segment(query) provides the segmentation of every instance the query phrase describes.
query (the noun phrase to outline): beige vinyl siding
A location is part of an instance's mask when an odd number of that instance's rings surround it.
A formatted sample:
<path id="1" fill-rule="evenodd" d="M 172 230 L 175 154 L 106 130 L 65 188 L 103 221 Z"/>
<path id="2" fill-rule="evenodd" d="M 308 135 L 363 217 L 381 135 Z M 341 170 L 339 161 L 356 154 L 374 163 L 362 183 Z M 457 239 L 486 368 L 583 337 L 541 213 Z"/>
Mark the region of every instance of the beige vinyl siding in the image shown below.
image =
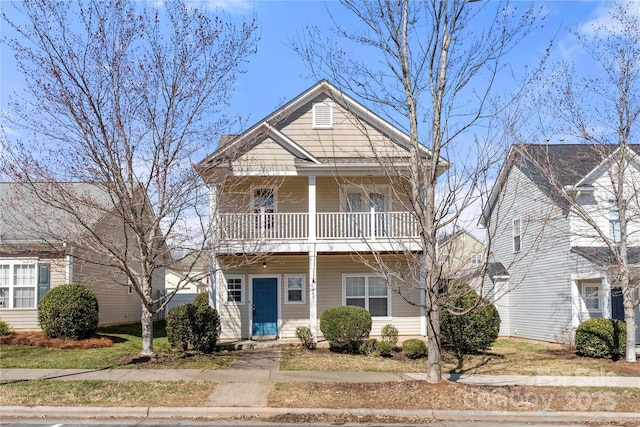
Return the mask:
<path id="1" fill-rule="evenodd" d="M 233 169 L 237 172 L 248 172 L 256 174 L 270 175 L 276 172 L 282 173 L 295 171 L 294 161 L 295 157 L 278 143 L 274 141 L 270 138 L 266 138 L 259 144 L 232 162 Z"/>
<path id="2" fill-rule="evenodd" d="M 16 330 L 23 329 L 40 329 L 37 317 L 37 309 L 0 309 L 0 319 L 4 320 Z M 38 264 L 50 264 L 50 289 L 60 285 L 66 283 L 66 264 L 64 259 L 56 258 L 38 258 Z"/>
<path id="3" fill-rule="evenodd" d="M 391 141 L 384 135 L 372 126 L 357 119 L 350 113 L 331 100 L 326 95 L 322 94 L 300 108 L 285 120 L 277 126 L 283 133 L 303 147 L 315 157 L 358 157 L 371 158 L 374 152 L 378 155 L 406 155 L 407 152 Z M 334 123 L 332 129 L 313 129 L 312 107 L 314 103 L 326 101 L 333 105 L 333 117 Z"/>
<path id="4" fill-rule="evenodd" d="M 309 261 L 307 255 L 284 255 L 265 258 L 268 267 L 262 268 L 262 259 L 252 265 L 226 269 L 223 276 L 242 276 L 244 280 L 245 301 L 243 305 L 226 302 L 226 279 L 222 280 L 218 289 L 218 300 L 222 326 L 221 339 L 247 338 L 251 335 L 249 310 L 251 306 L 251 279 L 252 275 L 265 277 L 270 276 L 278 278 L 279 288 L 279 336 L 285 338 L 294 338 L 297 326 L 309 326 Z M 318 317 L 329 307 L 343 304 L 343 273 L 357 273 L 372 274 L 370 270 L 358 261 L 354 256 L 342 254 L 338 255 L 319 254 L 317 266 Z M 389 290 L 391 301 L 391 318 L 373 318 L 372 336 L 380 335 L 381 328 L 390 323 L 397 327 L 403 336 L 420 335 L 420 309 L 407 303 L 398 295 Z M 305 303 L 285 304 L 285 275 L 303 274 L 305 278 Z M 419 294 L 415 292 L 415 300 L 419 302 Z M 229 262 L 228 256 L 222 263 Z"/>

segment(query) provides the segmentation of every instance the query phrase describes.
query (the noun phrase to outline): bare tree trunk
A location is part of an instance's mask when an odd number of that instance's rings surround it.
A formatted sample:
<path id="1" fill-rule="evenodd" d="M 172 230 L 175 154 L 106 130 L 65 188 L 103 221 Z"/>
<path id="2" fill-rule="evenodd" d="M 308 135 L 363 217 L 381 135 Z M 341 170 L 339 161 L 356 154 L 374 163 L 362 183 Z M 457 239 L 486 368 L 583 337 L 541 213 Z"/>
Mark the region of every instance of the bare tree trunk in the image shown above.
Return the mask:
<path id="1" fill-rule="evenodd" d="M 144 356 L 148 356 L 153 355 L 154 351 L 153 346 L 153 312 L 149 309 L 145 303 L 142 303 L 142 310 L 141 322 L 142 330 L 142 349 L 141 354 Z"/>

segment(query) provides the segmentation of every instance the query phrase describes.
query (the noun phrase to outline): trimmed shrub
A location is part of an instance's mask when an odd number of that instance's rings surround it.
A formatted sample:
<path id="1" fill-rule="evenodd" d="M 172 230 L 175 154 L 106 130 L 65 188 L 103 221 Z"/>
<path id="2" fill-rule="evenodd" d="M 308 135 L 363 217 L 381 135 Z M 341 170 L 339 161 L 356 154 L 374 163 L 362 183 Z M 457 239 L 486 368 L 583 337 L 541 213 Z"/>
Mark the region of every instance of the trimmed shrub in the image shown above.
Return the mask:
<path id="1" fill-rule="evenodd" d="M 458 284 L 453 286 L 447 298 L 447 304 L 457 311 L 464 311 L 478 304 L 474 309 L 462 315 L 456 315 L 443 311 L 441 315 L 441 333 L 444 343 L 453 349 L 457 358 L 461 361 L 465 355 L 488 349 L 494 344 L 498 337 L 500 324 L 500 316 L 494 305 L 488 300 L 479 296 L 468 284 Z"/>
<path id="2" fill-rule="evenodd" d="M 173 307 L 168 313 L 166 319 L 166 331 L 168 340 L 172 347 L 181 349 L 183 351 L 187 351 L 191 342 L 191 312 L 194 311 L 194 307 L 191 303 Z"/>
<path id="3" fill-rule="evenodd" d="M 13 331 L 11 327 L 10 327 L 8 323 L 0 319 L 0 336 L 4 336 L 8 335 Z"/>
<path id="4" fill-rule="evenodd" d="M 403 342 L 402 347 L 403 351 L 408 358 L 415 359 L 425 357 L 427 354 L 427 347 L 424 341 L 417 339 L 410 339 Z"/>
<path id="5" fill-rule="evenodd" d="M 387 324 L 382 328 L 381 333 L 382 341 L 390 344 L 392 348 L 396 346 L 398 341 L 399 332 L 397 328 L 391 324 Z"/>
<path id="6" fill-rule="evenodd" d="M 361 307 L 351 306 L 335 306 L 329 308 L 323 312 L 320 318 L 320 328 L 325 338 L 329 342 L 331 351 L 344 352 L 355 354 L 358 353 L 361 345 L 369 336 L 371 330 L 372 322 L 371 316 L 369 312 Z"/>
<path id="7" fill-rule="evenodd" d="M 377 351 L 380 356 L 385 357 L 391 357 L 394 346 L 389 342 L 385 341 L 381 341 L 377 343 Z"/>
<path id="8" fill-rule="evenodd" d="M 593 318 L 581 323 L 577 329 L 575 335 L 575 341 L 577 353 L 584 356 L 617 360 L 626 354 L 626 323 L 615 319 Z"/>
<path id="9" fill-rule="evenodd" d="M 209 302 L 209 293 L 207 292 L 204 292 L 197 294 L 192 303 L 195 306 L 200 309 L 205 309 L 210 307 Z"/>
<path id="10" fill-rule="evenodd" d="M 313 336 L 310 328 L 305 326 L 300 327 L 296 328 L 296 336 L 301 342 L 304 347 L 309 350 L 316 350 L 316 344 L 313 340 Z"/>
<path id="11" fill-rule="evenodd" d="M 168 313 L 166 330 L 168 340 L 173 347 L 186 351 L 190 349 L 201 352 L 206 353 L 213 351 L 218 340 L 220 332 L 220 320 L 217 311 L 208 305 L 208 293 L 202 293 L 197 296 L 192 304 L 186 304 L 175 307 Z"/>
<path id="12" fill-rule="evenodd" d="M 38 306 L 38 318 L 39 324 L 43 331 L 48 337 L 55 338 L 84 339 L 95 335 L 98 325 L 99 306 L 95 295 L 80 284 L 64 284 L 48 291 L 43 297 Z"/>

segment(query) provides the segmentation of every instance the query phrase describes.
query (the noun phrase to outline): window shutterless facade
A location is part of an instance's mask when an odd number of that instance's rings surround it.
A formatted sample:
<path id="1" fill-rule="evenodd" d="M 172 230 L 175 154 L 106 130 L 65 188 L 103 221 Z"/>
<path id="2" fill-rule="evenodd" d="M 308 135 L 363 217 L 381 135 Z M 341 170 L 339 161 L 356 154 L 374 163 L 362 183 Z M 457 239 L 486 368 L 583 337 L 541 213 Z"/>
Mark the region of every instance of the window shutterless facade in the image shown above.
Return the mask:
<path id="1" fill-rule="evenodd" d="M 589 311 L 601 311 L 601 297 L 600 286 L 597 284 L 588 283 L 590 284 L 582 284 L 582 295 L 586 309 Z"/>
<path id="2" fill-rule="evenodd" d="M 370 313 L 372 317 L 391 317 L 391 310 L 389 290 L 385 279 L 381 276 L 362 274 L 356 274 L 352 275 L 343 275 L 343 285 L 344 305 L 358 306 L 367 309 Z"/>
<path id="3" fill-rule="evenodd" d="M 229 303 L 244 304 L 245 300 L 244 285 L 244 276 L 229 276 L 226 278 L 227 288 L 227 302 Z"/>
<path id="4" fill-rule="evenodd" d="M 513 220 L 512 225 L 513 247 L 513 252 L 515 253 L 520 251 L 521 249 L 521 222 L 520 218 L 518 218 Z"/>
<path id="5" fill-rule="evenodd" d="M 289 303 L 294 304 L 296 303 L 300 304 L 305 303 L 305 287 L 306 289 L 305 276 L 303 275 L 285 275 L 285 303 Z"/>

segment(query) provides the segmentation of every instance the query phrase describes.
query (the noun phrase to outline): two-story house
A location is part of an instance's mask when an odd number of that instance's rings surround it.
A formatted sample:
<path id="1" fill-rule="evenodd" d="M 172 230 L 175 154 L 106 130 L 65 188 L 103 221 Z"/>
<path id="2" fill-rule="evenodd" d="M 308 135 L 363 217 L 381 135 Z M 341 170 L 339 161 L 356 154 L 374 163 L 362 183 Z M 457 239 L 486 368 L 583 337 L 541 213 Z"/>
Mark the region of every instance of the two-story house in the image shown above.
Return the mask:
<path id="1" fill-rule="evenodd" d="M 465 229 L 460 229 L 442 237 L 438 242 L 438 253 L 442 267 L 442 276 L 454 280 L 459 280 L 479 287 L 482 282 L 480 276 L 484 262 L 485 245 L 482 241 Z"/>
<path id="2" fill-rule="evenodd" d="M 618 147 L 568 144 L 556 145 L 519 144 L 511 147 L 483 213 L 481 221 L 492 237 L 491 262 L 502 267 L 485 280 L 485 290 L 494 298 L 502 320 L 500 335 L 555 342 L 588 318 L 599 317 L 624 319 L 620 289 L 612 286 L 611 267 L 608 257 L 611 253 L 602 238 L 619 239 L 619 218 L 612 190 L 612 172 L 617 166 L 620 154 Z M 638 208 L 638 184 L 640 180 L 640 161 L 634 154 L 624 174 L 629 190 L 627 204 Z M 636 210 L 629 223 L 629 262 L 637 267 L 640 244 L 640 224 Z M 590 223 L 575 212 L 579 205 L 587 213 Z M 640 324 L 639 317 L 636 313 L 636 324 Z"/>
<path id="3" fill-rule="evenodd" d="M 398 269 L 407 268 L 400 251 L 420 251 L 416 221 L 401 194 L 410 184 L 406 178 L 409 168 L 409 139 L 407 135 L 326 81 L 321 81 L 240 134 L 222 138 L 215 152 L 201 162 L 196 168 L 210 188 L 211 222 L 215 235 L 212 246 L 212 299 L 222 318 L 222 338 L 294 337 L 297 326 L 309 326 L 315 334 L 320 335 L 318 320 L 324 310 L 335 305 L 356 305 L 367 309 L 373 317 L 373 334 L 378 334 L 385 324 L 394 324 L 402 335 L 426 335 L 425 312 L 419 306 L 422 296 L 419 291 L 410 292 L 413 304 L 393 292 L 385 277 L 372 267 L 377 259 L 394 260 Z M 423 147 L 421 155 L 429 156 L 428 150 Z"/>

